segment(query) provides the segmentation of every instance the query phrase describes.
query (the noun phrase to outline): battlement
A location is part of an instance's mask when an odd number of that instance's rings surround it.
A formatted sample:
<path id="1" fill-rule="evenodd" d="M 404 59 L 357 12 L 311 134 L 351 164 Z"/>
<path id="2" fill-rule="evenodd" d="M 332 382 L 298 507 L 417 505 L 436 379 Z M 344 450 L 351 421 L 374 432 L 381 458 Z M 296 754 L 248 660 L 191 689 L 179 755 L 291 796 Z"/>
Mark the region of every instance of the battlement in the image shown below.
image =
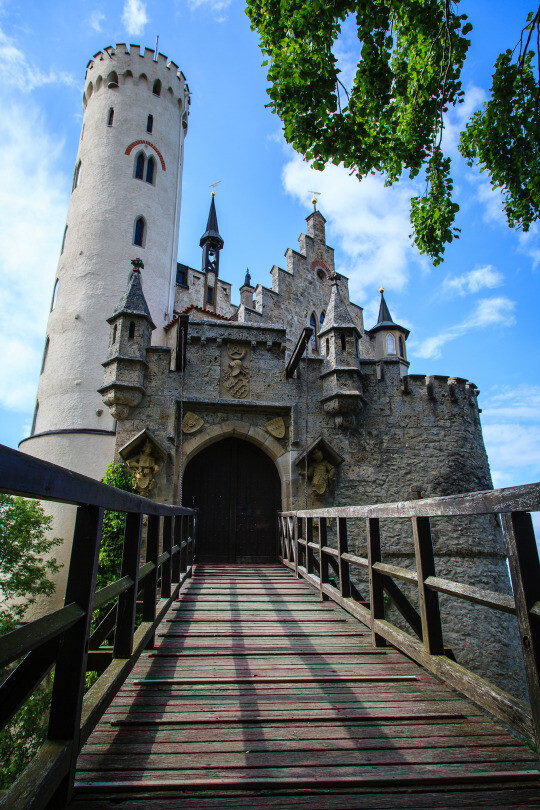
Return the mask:
<path id="1" fill-rule="evenodd" d="M 115 46 L 109 46 L 95 54 L 86 67 L 83 101 L 85 107 L 93 93 L 99 91 L 104 85 L 121 88 L 128 80 L 137 84 L 146 84 L 150 92 L 170 100 L 176 100 L 183 106 L 189 106 L 189 88 L 184 75 L 176 63 L 170 60 L 162 53 L 158 53 L 156 60 L 154 50 L 147 48 L 142 49 L 139 45 L 128 45 L 122 43 Z M 156 82 L 161 83 L 156 88 Z"/>
<path id="2" fill-rule="evenodd" d="M 472 405 L 477 405 L 476 399 L 480 393 L 475 384 L 463 378 L 440 375 L 430 375 L 412 374 L 401 377 L 401 386 L 403 395 L 419 395 L 435 401 L 447 398 L 454 402 L 466 399 Z"/>

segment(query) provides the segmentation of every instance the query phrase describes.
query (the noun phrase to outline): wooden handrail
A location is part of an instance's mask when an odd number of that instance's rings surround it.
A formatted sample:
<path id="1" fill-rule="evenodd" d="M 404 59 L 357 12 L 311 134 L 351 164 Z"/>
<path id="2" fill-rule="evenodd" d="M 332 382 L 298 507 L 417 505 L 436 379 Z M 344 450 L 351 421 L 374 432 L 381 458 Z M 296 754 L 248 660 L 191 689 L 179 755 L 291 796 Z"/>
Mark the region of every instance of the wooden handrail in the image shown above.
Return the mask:
<path id="1" fill-rule="evenodd" d="M 55 672 L 47 740 L 23 774 L 0 798 L 0 808 L 15 810 L 29 807 L 44 808 L 50 800 L 57 807 L 67 806 L 72 793 L 76 759 L 84 741 L 110 703 L 144 649 L 153 646 L 155 630 L 184 582 L 192 573 L 197 511 L 185 507 L 162 504 L 111 487 L 81 475 L 0 445 L 0 492 L 48 501 L 57 501 L 78 506 L 70 565 L 67 581 L 65 606 L 0 638 L 0 667 L 4 667 L 25 656 L 0 686 L 0 704 L 6 707 L 0 714 L 1 729 L 39 684 L 53 664 Z M 99 590 L 95 589 L 104 510 L 126 513 L 121 578 Z M 116 601 L 92 638 L 94 648 L 114 632 L 114 658 L 110 648 L 92 650 L 90 654 L 98 669 L 103 671 L 89 694 L 84 697 L 84 684 L 89 654 L 92 614 L 96 609 Z M 143 516 L 148 518 L 146 560 L 141 566 L 140 553 Z M 140 589 L 142 593 L 142 624 L 135 630 L 135 617 Z M 159 555 L 160 526 L 163 521 L 163 553 Z M 171 542 L 173 521 L 175 543 Z"/>
<path id="2" fill-rule="evenodd" d="M 320 591 L 321 597 L 331 598 L 371 629 L 374 646 L 381 646 L 389 642 L 406 654 L 520 733 L 540 740 L 540 563 L 529 511 L 540 511 L 540 482 L 529 485 L 403 502 L 279 512 L 280 561 Z M 444 649 L 438 593 L 517 616 L 531 705 L 530 707 L 457 664 L 449 651 Z M 430 521 L 431 517 L 483 515 L 500 514 L 507 544 L 513 596 L 442 578 L 436 576 Z M 381 555 L 379 521 L 386 519 L 412 519 L 416 569 L 412 570 L 383 562 Z M 352 553 L 347 548 L 347 520 L 365 518 L 367 529 L 368 559 Z M 357 566 L 368 571 L 370 592 L 369 603 L 354 597 L 348 566 Z M 383 592 L 387 594 L 420 640 L 403 631 L 385 619 Z M 402 580 L 417 586 L 419 595 L 420 615 L 394 581 Z M 328 545 L 328 523 L 337 519 L 337 548 Z M 318 525 L 318 543 L 312 542 L 313 527 Z M 335 568 L 335 575 L 329 576 L 329 563 Z"/>

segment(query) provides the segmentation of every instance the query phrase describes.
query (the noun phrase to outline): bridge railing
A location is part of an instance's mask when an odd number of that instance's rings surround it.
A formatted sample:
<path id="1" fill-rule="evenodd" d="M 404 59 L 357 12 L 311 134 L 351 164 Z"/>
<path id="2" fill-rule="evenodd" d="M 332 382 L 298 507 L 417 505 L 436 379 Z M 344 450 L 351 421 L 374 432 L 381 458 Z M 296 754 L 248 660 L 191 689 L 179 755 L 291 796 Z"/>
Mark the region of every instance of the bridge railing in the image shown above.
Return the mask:
<path id="1" fill-rule="evenodd" d="M 388 642 L 530 740 L 540 747 L 540 565 L 530 512 L 540 510 L 540 483 L 518 487 L 395 503 L 281 512 L 278 517 L 280 561 L 320 591 L 321 599 L 330 598 L 371 629 L 373 644 L 379 648 Z M 458 664 L 444 647 L 439 592 L 516 616 L 530 699 L 530 707 Z M 437 577 L 431 526 L 431 518 L 499 514 L 506 541 L 513 596 Z M 411 519 L 415 561 L 415 570 L 383 562 L 381 539 L 381 519 Z M 358 519 L 366 520 L 367 558 L 349 552 L 349 523 Z M 369 599 L 363 602 L 351 578 L 351 569 L 368 573 Z M 386 599 L 392 602 L 413 632 L 405 632 L 387 619 L 385 608 Z M 395 581 L 400 580 L 417 587 L 419 612 Z M 328 544 L 329 524 L 336 536 L 333 547 Z"/>
<path id="2" fill-rule="evenodd" d="M 0 684 L 0 730 L 4 727 L 53 668 L 54 673 L 47 739 L 19 779 L 0 797 L 0 808 L 66 807 L 72 792 L 78 753 L 144 650 L 153 647 L 155 630 L 177 595 L 184 581 L 191 576 L 195 548 L 196 511 L 184 507 L 164 505 L 123 491 L 0 445 L 0 492 L 48 501 L 56 501 L 77 506 L 72 549 L 63 607 L 0 637 L 0 670 L 11 667 L 8 677 Z M 96 591 L 96 580 L 104 510 L 126 513 L 120 579 Z M 106 605 L 111 607 L 96 627 L 92 628 L 92 613 Z M 101 675 L 85 695 L 86 671 L 97 671 Z M 146 530 L 146 552 L 144 565 L 140 560 L 144 523 Z"/>

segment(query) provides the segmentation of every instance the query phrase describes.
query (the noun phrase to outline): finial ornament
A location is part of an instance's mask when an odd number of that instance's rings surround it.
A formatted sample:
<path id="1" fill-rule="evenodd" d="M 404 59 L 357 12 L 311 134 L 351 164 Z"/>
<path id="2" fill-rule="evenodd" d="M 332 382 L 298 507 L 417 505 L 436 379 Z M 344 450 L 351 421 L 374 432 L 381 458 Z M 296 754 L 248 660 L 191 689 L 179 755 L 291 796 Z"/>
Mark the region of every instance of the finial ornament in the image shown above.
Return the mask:
<path id="1" fill-rule="evenodd" d="M 212 188 L 211 196 L 213 197 L 217 196 L 215 194 L 215 187 L 221 183 L 221 181 L 217 181 L 216 183 L 210 185 L 209 187 Z"/>
<path id="2" fill-rule="evenodd" d="M 313 195 L 312 201 L 311 201 L 314 207 L 314 211 L 316 211 L 317 200 L 318 196 L 320 196 L 321 192 L 313 191 L 308 192 Z"/>
<path id="3" fill-rule="evenodd" d="M 136 258 L 131 260 L 131 263 L 135 272 L 140 272 L 140 270 L 144 269 L 144 265 L 142 260 L 140 258 Z"/>
<path id="4" fill-rule="evenodd" d="M 385 290 L 382 286 L 379 290 L 380 293 L 383 294 L 384 294 Z"/>

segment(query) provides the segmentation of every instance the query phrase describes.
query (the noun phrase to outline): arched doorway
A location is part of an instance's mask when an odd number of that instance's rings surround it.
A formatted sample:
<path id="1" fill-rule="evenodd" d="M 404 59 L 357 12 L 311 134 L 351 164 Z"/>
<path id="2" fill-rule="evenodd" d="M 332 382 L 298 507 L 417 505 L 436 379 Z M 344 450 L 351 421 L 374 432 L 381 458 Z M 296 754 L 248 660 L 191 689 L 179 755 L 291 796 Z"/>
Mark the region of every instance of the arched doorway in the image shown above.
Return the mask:
<path id="1" fill-rule="evenodd" d="M 249 442 L 235 438 L 226 438 L 209 446 L 196 455 L 186 466 L 183 483 L 183 502 L 186 506 L 199 508 L 196 559 L 201 562 L 267 562 L 275 560 L 277 551 L 277 526 L 276 513 L 280 508 L 280 478 L 272 461 L 261 449 Z"/>

